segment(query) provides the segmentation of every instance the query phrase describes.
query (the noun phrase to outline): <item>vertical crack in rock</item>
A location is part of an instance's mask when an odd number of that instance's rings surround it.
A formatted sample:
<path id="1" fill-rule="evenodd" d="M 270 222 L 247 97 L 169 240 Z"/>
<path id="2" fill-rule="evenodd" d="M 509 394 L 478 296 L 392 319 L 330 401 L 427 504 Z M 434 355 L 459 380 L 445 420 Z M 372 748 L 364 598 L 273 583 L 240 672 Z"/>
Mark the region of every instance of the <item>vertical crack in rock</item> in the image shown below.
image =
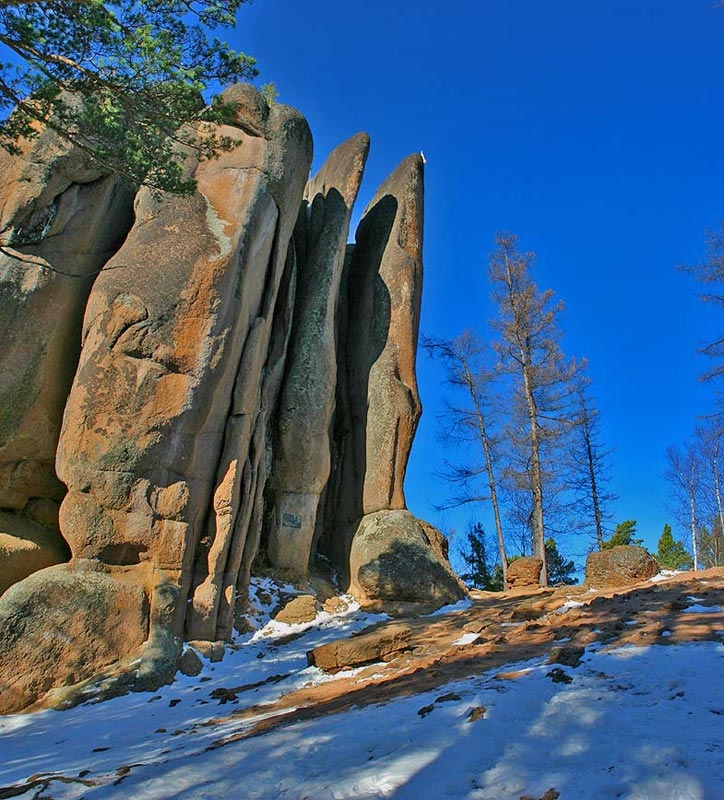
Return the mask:
<path id="1" fill-rule="evenodd" d="M 262 388 L 276 305 L 304 183 L 311 161 L 311 135 L 301 115 L 287 106 L 275 105 L 267 111 L 256 91 L 242 87 L 234 87 L 223 95 L 223 99 L 237 104 L 237 117 L 245 119 L 245 127 L 264 131 L 263 184 L 273 199 L 278 214 L 273 243 L 265 263 L 259 258 L 244 271 L 244 284 L 240 290 L 242 301 L 252 293 L 253 281 L 263 280 L 254 291 L 254 316 L 250 330 L 243 335 L 244 348 L 235 376 L 235 384 L 230 413 L 224 434 L 224 446 L 217 469 L 217 503 L 207 518 L 205 534 L 195 558 L 195 583 L 187 620 L 187 634 L 190 639 L 226 638 L 231 634 L 236 586 L 250 523 L 254 517 L 258 481 L 260 440 L 266 429 L 262 399 Z"/>

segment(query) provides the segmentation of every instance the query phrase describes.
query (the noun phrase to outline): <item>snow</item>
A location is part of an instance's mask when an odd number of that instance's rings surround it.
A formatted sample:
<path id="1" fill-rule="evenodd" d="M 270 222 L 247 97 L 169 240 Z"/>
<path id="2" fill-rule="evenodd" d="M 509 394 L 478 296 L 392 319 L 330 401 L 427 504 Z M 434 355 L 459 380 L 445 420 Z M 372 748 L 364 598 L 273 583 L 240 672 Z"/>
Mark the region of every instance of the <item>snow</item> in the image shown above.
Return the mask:
<path id="1" fill-rule="evenodd" d="M 683 609 L 683 613 L 718 613 L 722 612 L 722 607 L 718 606 L 708 606 L 699 604 L 695 604 L 687 607 Z"/>
<path id="2" fill-rule="evenodd" d="M 243 733 L 269 713 L 262 706 L 252 718 L 241 718 L 236 711 L 271 702 L 296 688 L 337 679 L 306 665 L 307 649 L 358 630 L 382 618 L 352 607 L 344 616 L 321 614 L 315 623 L 300 627 L 266 623 L 231 649 L 220 664 L 205 662 L 202 674 L 195 678 L 182 677 L 155 693 L 135 694 L 62 712 L 49 711 L 0 718 L 0 787 L 22 783 L 39 774 L 62 776 L 43 791 L 36 785 L 12 797 L 52 797 L 56 800 L 174 800 L 221 800 L 228 797 L 249 800 L 443 800 L 519 800 L 523 794 L 537 798 L 554 788 L 563 800 L 623 798 L 629 800 L 709 800 L 724 797 L 724 698 L 717 688 L 724 666 L 724 645 L 714 642 L 642 647 L 588 648 L 578 668 L 561 668 L 574 679 L 570 684 L 552 682 L 545 659 L 512 664 L 415 695 L 391 696 L 387 702 L 273 727 L 265 732 L 207 750 L 209 746 Z M 237 699 L 221 705 L 209 695 L 218 688 L 234 689 Z M 469 721 L 471 710 L 483 708 L 480 719 Z M 279 638 L 293 633 L 299 637 L 281 644 Z"/>
<path id="3" fill-rule="evenodd" d="M 585 605 L 581 602 L 577 601 L 569 600 L 561 606 L 559 608 L 555 609 L 555 613 L 560 614 L 564 614 L 568 611 L 576 608 L 580 608 Z"/>

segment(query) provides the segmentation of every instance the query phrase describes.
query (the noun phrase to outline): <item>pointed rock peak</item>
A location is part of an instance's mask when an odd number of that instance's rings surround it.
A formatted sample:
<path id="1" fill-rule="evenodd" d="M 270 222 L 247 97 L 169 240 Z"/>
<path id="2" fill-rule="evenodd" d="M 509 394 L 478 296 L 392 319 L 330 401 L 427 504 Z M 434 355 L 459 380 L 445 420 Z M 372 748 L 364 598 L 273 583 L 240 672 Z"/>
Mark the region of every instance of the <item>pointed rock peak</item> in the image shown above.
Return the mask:
<path id="1" fill-rule="evenodd" d="M 370 139 L 367 133 L 361 132 L 356 134 L 336 147 L 329 155 L 321 168 L 309 181 L 305 193 L 305 199 L 310 202 L 319 194 L 326 195 L 329 188 L 333 187 L 342 194 L 346 206 L 351 207 L 356 199 L 370 146 Z"/>
<path id="2" fill-rule="evenodd" d="M 423 190 L 424 172 L 424 162 L 421 154 L 417 153 L 404 158 L 400 163 L 381 185 L 365 210 L 365 214 L 386 195 L 392 195 L 401 199 L 405 199 L 411 196 L 421 198 Z"/>

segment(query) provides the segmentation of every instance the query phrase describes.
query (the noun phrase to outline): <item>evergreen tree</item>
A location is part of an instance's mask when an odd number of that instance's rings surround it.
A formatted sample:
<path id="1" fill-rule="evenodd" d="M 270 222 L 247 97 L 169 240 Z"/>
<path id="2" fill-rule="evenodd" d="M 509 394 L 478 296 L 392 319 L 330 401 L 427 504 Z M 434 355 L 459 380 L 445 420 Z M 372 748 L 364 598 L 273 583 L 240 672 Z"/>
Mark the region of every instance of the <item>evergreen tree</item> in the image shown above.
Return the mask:
<path id="1" fill-rule="evenodd" d="M 578 580 L 574 577 L 575 569 L 575 563 L 571 560 L 566 560 L 559 551 L 555 539 L 548 537 L 545 542 L 546 565 L 549 584 L 575 584 Z"/>
<path id="2" fill-rule="evenodd" d="M 658 541 L 656 558 L 660 566 L 671 569 L 682 570 L 693 569 L 693 560 L 691 556 L 685 549 L 682 542 L 673 538 L 671 526 L 667 523 L 665 524 L 661 535 Z"/>
<path id="3" fill-rule="evenodd" d="M 603 549 L 607 550 L 617 546 L 626 545 L 643 545 L 643 540 L 639 538 L 634 538 L 636 531 L 637 522 L 634 520 L 627 520 L 616 525 L 614 533 L 611 538 L 603 542 Z"/>
<path id="4" fill-rule="evenodd" d="M 232 146 L 232 141 L 213 135 L 203 121 L 222 122 L 230 118 L 231 110 L 216 102 L 206 108 L 201 93 L 256 75 L 253 59 L 234 51 L 225 43 L 209 35 L 214 28 L 234 26 L 236 12 L 246 0 L 193 0 L 102 0 L 38 2 L 31 0 L 3 0 L 0 4 L 0 146 L 14 153 L 21 138 L 31 138 L 45 125 L 86 153 L 90 162 L 104 171 L 120 174 L 136 185 L 143 184 L 174 192 L 192 191 L 194 183 L 185 176 L 181 162 L 183 149 L 193 148 L 203 159 Z"/>
<path id="5" fill-rule="evenodd" d="M 464 562 L 468 569 L 461 577 L 463 581 L 473 588 L 489 591 L 502 591 L 504 587 L 503 573 L 499 563 L 490 558 L 486 546 L 486 534 L 480 522 L 471 524 L 467 534 L 468 548 L 461 553 Z"/>

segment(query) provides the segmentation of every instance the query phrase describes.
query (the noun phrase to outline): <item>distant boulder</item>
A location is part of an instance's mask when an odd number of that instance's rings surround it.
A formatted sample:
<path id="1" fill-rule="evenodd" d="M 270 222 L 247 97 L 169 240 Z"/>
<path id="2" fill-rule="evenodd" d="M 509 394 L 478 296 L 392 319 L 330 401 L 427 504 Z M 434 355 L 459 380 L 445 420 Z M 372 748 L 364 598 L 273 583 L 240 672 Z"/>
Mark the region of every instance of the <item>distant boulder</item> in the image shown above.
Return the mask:
<path id="1" fill-rule="evenodd" d="M 541 559 L 536 557 L 524 557 L 516 559 L 510 563 L 507 572 L 507 589 L 514 589 L 526 587 L 538 587 L 540 584 L 540 576 L 543 564 Z"/>
<path id="2" fill-rule="evenodd" d="M 608 550 L 590 553 L 587 559 L 585 574 L 585 585 L 600 588 L 626 586 L 648 580 L 659 572 L 659 565 L 655 558 L 642 547 L 634 545 L 615 546 Z"/>

